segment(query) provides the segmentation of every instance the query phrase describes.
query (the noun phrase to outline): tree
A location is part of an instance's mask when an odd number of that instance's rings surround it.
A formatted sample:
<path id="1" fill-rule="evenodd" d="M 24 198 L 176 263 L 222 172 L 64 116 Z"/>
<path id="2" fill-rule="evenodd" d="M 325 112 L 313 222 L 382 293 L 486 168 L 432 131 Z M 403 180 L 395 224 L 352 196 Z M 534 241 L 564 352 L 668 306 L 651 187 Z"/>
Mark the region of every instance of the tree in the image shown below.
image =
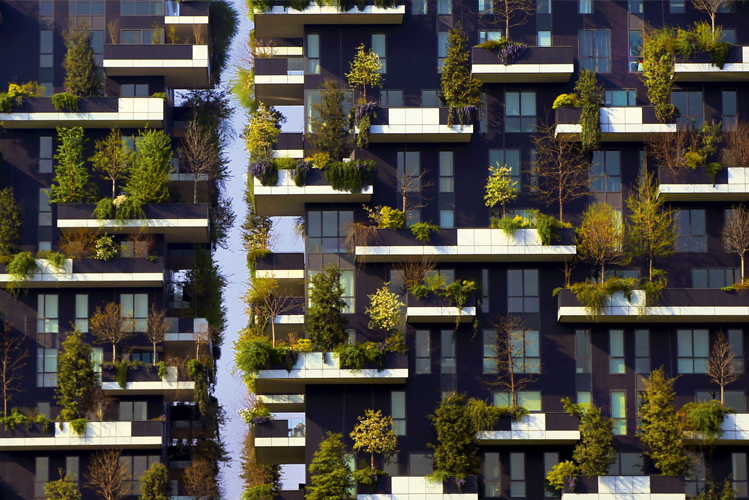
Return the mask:
<path id="1" fill-rule="evenodd" d="M 126 185 L 124 189 L 128 196 L 135 197 L 143 203 L 160 203 L 169 200 L 168 183 L 172 157 L 171 138 L 162 130 L 140 130 L 136 150 L 133 156 Z"/>
<path id="2" fill-rule="evenodd" d="M 20 208 L 15 199 L 14 191 L 12 187 L 7 187 L 0 190 L 0 220 L 4 221 L 0 228 L 0 257 L 4 257 L 8 258 L 17 253 L 21 243 L 21 236 L 22 216 Z"/>
<path id="3" fill-rule="evenodd" d="M 319 348 L 326 350 L 330 350 L 344 342 L 347 338 L 346 327 L 348 321 L 343 317 L 342 312 L 348 306 L 342 298 L 344 289 L 341 283 L 341 272 L 337 266 L 330 264 L 320 272 L 313 275 L 310 279 L 309 299 L 310 303 L 307 313 L 307 330 L 312 343 Z"/>
<path id="4" fill-rule="evenodd" d="M 683 424 L 678 417 L 673 405 L 674 395 L 673 384 L 676 379 L 667 377 L 662 367 L 651 372 L 650 377 L 645 381 L 646 391 L 641 396 L 639 413 L 640 421 L 639 428 L 641 441 L 648 448 L 645 452 L 653 461 L 656 468 L 664 475 L 683 476 L 688 468 L 688 458 L 684 450 L 683 433 Z"/>
<path id="5" fill-rule="evenodd" d="M 94 335 L 96 343 L 110 343 L 112 346 L 112 362 L 117 362 L 116 351 L 116 345 L 121 342 L 126 340 L 133 335 L 132 331 L 134 326 L 133 322 L 129 315 L 124 315 L 120 304 L 110 302 L 105 305 L 103 309 L 98 306 L 93 316 L 90 318 L 89 325 L 90 332 Z"/>
<path id="6" fill-rule="evenodd" d="M 55 177 L 51 186 L 49 196 L 51 203 L 80 203 L 87 196 L 89 189 L 89 174 L 85 164 L 85 159 L 83 155 L 83 151 L 86 140 L 84 136 L 84 129 L 80 127 L 74 127 L 70 128 L 58 127 L 58 149 L 54 157 L 57 162 L 55 169 Z"/>
<path id="7" fill-rule="evenodd" d="M 617 458 L 613 430 L 615 423 L 613 419 L 602 417 L 600 408 L 590 404 L 572 404 L 568 397 L 562 400 L 565 411 L 580 418 L 580 442 L 574 447 L 573 458 L 577 465 L 580 475 L 601 476 L 606 475 L 610 466 L 615 463 Z"/>
<path id="8" fill-rule="evenodd" d="M 537 180 L 533 188 L 533 195 L 541 202 L 549 206 L 558 205 L 559 215 L 559 220 L 563 222 L 564 210 L 564 205 L 588 194 L 589 186 L 588 163 L 579 148 L 574 142 L 561 140 L 556 137 L 554 125 L 544 125 L 539 127 L 539 134 L 533 136 L 532 140 L 536 153 L 536 160 L 533 166 L 533 173 Z"/>
<path id="9" fill-rule="evenodd" d="M 44 493 L 47 499 L 48 500 L 81 500 L 82 496 L 76 484 L 71 476 L 63 471 L 63 469 L 59 469 L 60 480 L 51 481 L 44 484 Z"/>
<path id="10" fill-rule="evenodd" d="M 112 186 L 112 198 L 116 198 L 116 182 L 126 174 L 129 161 L 132 153 L 127 146 L 123 144 L 120 129 L 112 128 L 108 136 L 95 142 L 95 151 L 94 155 L 91 159 L 94 170 L 98 171 L 106 179 L 111 180 Z"/>
<path id="11" fill-rule="evenodd" d="M 193 192 L 193 203 L 197 203 L 197 188 L 200 178 L 214 179 L 219 175 L 222 163 L 219 153 L 216 149 L 217 143 L 213 140 L 213 135 L 209 129 L 194 118 L 186 126 L 179 157 L 180 161 L 187 171 L 191 173 L 194 181 Z"/>
<path id="12" fill-rule="evenodd" d="M 171 491 L 167 469 L 163 463 L 154 463 L 143 474 L 140 480 L 141 484 L 140 489 L 141 490 L 139 500 L 171 500 Z"/>
<path id="13" fill-rule="evenodd" d="M 504 24 L 504 34 L 507 39 L 510 39 L 510 28 L 526 24 L 530 15 L 535 11 L 536 3 L 532 0 L 493 0 L 493 6 L 494 20 L 495 24 Z"/>
<path id="14" fill-rule="evenodd" d="M 510 177 L 511 170 L 505 166 L 500 166 L 498 162 L 496 167 L 489 167 L 490 171 L 490 175 L 487 179 L 486 192 L 484 197 L 486 206 L 493 207 L 500 202 L 502 206 L 502 217 L 506 216 L 505 206 L 507 202 L 513 201 L 517 198 L 519 191 L 516 186 L 519 183 Z"/>
<path id="15" fill-rule="evenodd" d="M 155 304 L 152 304 L 149 311 L 147 323 L 146 336 L 153 346 L 153 363 L 156 364 L 156 345 L 164 341 L 166 335 L 169 329 L 169 325 L 165 318 L 166 314 L 165 310 L 156 308 Z"/>
<path id="16" fill-rule="evenodd" d="M 384 79 L 382 75 L 382 64 L 380 60 L 379 55 L 370 48 L 368 52 L 364 50 L 366 46 L 362 43 L 357 49 L 354 59 L 350 65 L 350 72 L 346 74 L 350 86 L 355 87 L 360 85 L 362 88 L 363 98 L 363 102 L 367 103 L 366 89 L 368 85 L 373 88 L 382 86 Z"/>
<path id="17" fill-rule="evenodd" d="M 464 394 L 452 394 L 442 400 L 433 414 L 427 416 L 435 428 L 439 445 L 426 444 L 434 450 L 434 467 L 435 471 L 445 475 L 466 475 L 475 474 L 480 463 L 475 442 L 475 438 L 477 431 L 485 429 L 476 429 L 466 410 L 466 400 Z"/>
<path id="18" fill-rule="evenodd" d="M 370 471 L 376 471 L 374 461 L 375 454 L 382 454 L 384 460 L 388 461 L 392 454 L 396 452 L 397 442 L 397 437 L 393 429 L 393 421 L 391 416 L 383 416 L 380 410 L 375 411 L 369 408 L 365 413 L 364 417 L 358 416 L 359 423 L 357 423 L 350 435 L 354 443 L 354 450 L 370 453 Z"/>
<path id="19" fill-rule="evenodd" d="M 351 468 L 345 458 L 346 451 L 342 441 L 342 434 L 328 432 L 328 437 L 320 443 L 319 449 L 315 452 L 309 467 L 310 477 L 312 485 L 307 487 L 307 500 L 329 500 L 333 499 L 344 500 L 349 500 L 353 498 L 350 491 L 354 484 Z"/>
<path id="20" fill-rule="evenodd" d="M 92 490 L 104 500 L 120 500 L 130 493 L 129 471 L 121 464 L 120 459 L 122 450 L 118 449 L 112 450 L 102 450 L 95 453 L 92 457 L 89 466 L 88 472 L 85 476 L 86 482 L 86 487 Z"/>
<path id="21" fill-rule="evenodd" d="M 248 306 L 248 312 L 250 312 L 258 319 L 263 318 L 267 318 L 271 326 L 272 342 L 275 347 L 275 319 L 279 316 L 293 309 L 295 305 L 294 296 L 290 290 L 282 289 L 280 287 L 279 281 L 273 277 L 268 278 L 252 278 L 249 289 L 245 297 L 245 301 Z"/>
<path id="22" fill-rule="evenodd" d="M 526 337 L 527 330 L 524 323 L 520 317 L 510 315 L 499 317 L 495 323 L 495 334 L 492 340 L 492 352 L 494 356 L 496 379 L 489 384 L 505 389 L 510 395 L 510 403 L 512 407 L 517 407 L 517 393 L 522 390 L 528 385 L 536 381 L 541 370 L 540 364 L 526 364 L 525 353 L 530 350 L 539 351 L 540 345 L 533 345 L 532 341 Z"/>
<path id="23" fill-rule="evenodd" d="M 451 108 L 450 118 L 452 115 L 452 109 L 463 106 L 478 106 L 481 100 L 480 89 L 482 83 L 471 75 L 470 52 L 467 47 L 468 39 L 462 29 L 462 25 L 459 21 L 448 33 L 447 55 L 444 61 L 441 74 L 441 87 L 440 98 L 443 104 Z"/>
<path id="24" fill-rule="evenodd" d="M 723 332 L 718 332 L 708 361 L 708 372 L 711 382 L 718 384 L 720 387 L 720 398 L 721 404 L 725 404 L 724 397 L 724 390 L 725 386 L 740 379 L 741 375 L 738 369 L 738 363 L 726 336 Z"/>
<path id="25" fill-rule="evenodd" d="M 281 132 L 281 125 L 282 121 L 279 117 L 280 113 L 276 112 L 272 107 L 267 107 L 261 103 L 255 112 L 250 114 L 248 124 L 245 128 L 243 136 L 245 140 L 245 147 L 250 156 L 251 161 L 255 161 L 273 158 L 273 145 L 276 143 L 278 136 Z"/>
<path id="26" fill-rule="evenodd" d="M 219 495 L 215 472 L 208 460 L 200 458 L 193 458 L 191 464 L 185 471 L 183 482 L 187 495 L 193 500 L 200 500 L 202 499 L 213 500 L 217 499 Z"/>
<path id="27" fill-rule="evenodd" d="M 398 327 L 403 325 L 403 321 L 402 314 L 405 304 L 399 300 L 398 295 L 390 291 L 389 287 L 390 283 L 385 283 L 383 287 L 377 290 L 374 294 L 368 295 L 370 302 L 370 306 L 365 309 L 365 313 L 369 315 L 370 319 L 368 326 L 371 329 L 377 328 L 385 330 L 389 332 L 397 331 Z"/>
<path id="28" fill-rule="evenodd" d="M 66 72 L 63 84 L 68 93 L 81 97 L 100 97 L 103 93 L 103 79 L 99 72 L 99 68 L 95 59 L 88 26 L 79 22 L 76 26 L 72 24 L 64 36 L 67 51 L 62 65 Z"/>
<path id="29" fill-rule="evenodd" d="M 727 252 L 737 253 L 739 255 L 741 264 L 741 278 L 742 284 L 745 276 L 745 255 L 749 248 L 749 210 L 742 204 L 733 206 L 728 213 L 723 227 L 721 231 L 721 238 Z"/>
<path id="30" fill-rule="evenodd" d="M 402 210 L 408 221 L 409 211 L 418 210 L 426 206 L 425 199 L 421 192 L 426 188 L 431 187 L 434 183 L 425 179 L 429 171 L 424 168 L 418 175 L 414 172 L 409 172 L 409 166 L 404 166 L 403 172 L 398 174 L 397 183 L 397 189 L 402 201 Z"/>
<path id="31" fill-rule="evenodd" d="M 721 162 L 724 166 L 749 167 L 749 122 L 737 120 L 736 123 L 724 130 L 723 135 L 726 143 L 721 155 Z"/>
<path id="32" fill-rule="evenodd" d="M 598 203 L 588 208 L 583 214 L 583 218 L 580 226 L 577 231 L 577 245 L 578 255 L 581 259 L 595 262 L 601 269 L 600 279 L 605 280 L 605 265 L 609 263 L 622 263 L 627 262 L 624 253 L 624 232 L 620 213 L 607 203 Z"/>
<path id="33" fill-rule="evenodd" d="M 313 148 L 329 155 L 332 160 L 339 160 L 349 156 L 351 151 L 348 145 L 348 138 L 349 132 L 347 128 L 348 117 L 344 110 L 343 104 L 347 99 L 346 93 L 339 88 L 335 80 L 326 78 L 320 91 L 320 103 L 313 103 L 312 108 L 317 116 L 313 115 L 309 120 L 311 133 L 304 136 Z"/>
<path id="34" fill-rule="evenodd" d="M 5 321 L 0 330 L 0 389 L 3 399 L 3 415 L 8 416 L 8 404 L 13 401 L 14 395 L 23 391 L 23 387 L 21 383 L 22 377 L 21 369 L 27 364 L 25 360 L 29 355 L 29 351 L 24 345 L 24 336 L 15 334 L 13 330 L 13 325 Z"/>
<path id="35" fill-rule="evenodd" d="M 626 224 L 627 245 L 631 256 L 646 256 L 648 260 L 649 279 L 653 281 L 653 261 L 655 257 L 665 257 L 672 254 L 676 238 L 675 223 L 672 210 L 664 207 L 664 201 L 659 195 L 654 174 L 647 173 L 639 180 L 636 191 L 631 192 L 627 200 L 627 206 L 630 212 Z M 749 228 L 747 234 L 749 239 Z"/>
<path id="36" fill-rule="evenodd" d="M 600 117 L 600 108 L 604 100 L 604 90 L 603 85 L 598 83 L 595 72 L 588 70 L 582 70 L 579 74 L 575 87 L 575 92 L 581 103 L 581 113 L 579 123 L 581 128 L 580 137 L 581 146 L 583 150 L 588 151 L 595 150 L 599 148 L 601 138 Z"/>
<path id="37" fill-rule="evenodd" d="M 706 14 L 710 18 L 711 24 L 711 30 L 714 35 L 715 32 L 715 18 L 717 13 L 722 9 L 729 9 L 734 4 L 734 0 L 692 0 L 692 4 L 694 8 Z"/>
<path id="38" fill-rule="evenodd" d="M 57 367 L 58 371 L 57 376 L 58 385 L 55 389 L 55 401 L 64 408 L 60 414 L 62 421 L 70 421 L 83 418 L 95 407 L 93 398 L 97 379 L 91 357 L 92 351 L 90 346 L 82 342 L 82 333 L 77 330 L 73 330 L 62 343 L 63 351 L 59 353 Z"/>

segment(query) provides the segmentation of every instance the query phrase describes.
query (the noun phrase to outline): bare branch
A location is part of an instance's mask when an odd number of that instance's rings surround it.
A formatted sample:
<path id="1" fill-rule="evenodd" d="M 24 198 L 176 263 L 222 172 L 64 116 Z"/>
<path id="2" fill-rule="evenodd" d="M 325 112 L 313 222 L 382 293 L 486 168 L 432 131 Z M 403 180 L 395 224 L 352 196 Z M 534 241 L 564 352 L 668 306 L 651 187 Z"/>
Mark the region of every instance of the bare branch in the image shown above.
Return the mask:
<path id="1" fill-rule="evenodd" d="M 4 322 L 0 331 L 0 389 L 3 399 L 3 415 L 8 417 L 8 404 L 13 401 L 14 394 L 20 393 L 24 390 L 20 383 L 22 379 L 22 374 L 20 370 L 27 364 L 25 360 L 29 355 L 29 351 L 23 346 L 24 336 L 19 334 L 15 334 L 12 323 Z"/>
<path id="2" fill-rule="evenodd" d="M 511 406 L 517 406 L 517 393 L 538 379 L 541 369 L 540 357 L 536 356 L 529 359 L 528 353 L 532 351 L 538 352 L 540 348 L 537 343 L 538 335 L 533 338 L 528 334 L 529 331 L 520 317 L 511 315 L 499 317 L 495 322 L 495 330 L 493 350 L 495 361 L 495 370 L 496 378 L 488 384 L 494 387 L 501 387 L 511 394 Z"/>
<path id="3" fill-rule="evenodd" d="M 211 131 L 205 126 L 199 123 L 197 119 L 193 119 L 188 124 L 186 128 L 179 157 L 180 161 L 187 171 L 193 175 L 194 184 L 193 197 L 193 203 L 197 203 L 197 188 L 200 178 L 214 179 L 220 175 L 221 159 L 220 155 L 216 148 L 217 144 Z"/>
<path id="4" fill-rule="evenodd" d="M 115 303 L 107 303 L 103 310 L 98 306 L 89 323 L 90 332 L 96 337 L 95 343 L 111 343 L 113 351 L 112 360 L 113 363 L 117 361 L 116 354 L 116 345 L 121 342 L 129 338 L 133 335 L 134 322 L 129 315 L 124 316 L 120 305 Z"/>
<path id="5" fill-rule="evenodd" d="M 734 206 L 727 214 L 724 226 L 721 231 L 721 238 L 727 252 L 737 253 L 741 261 L 741 277 L 742 285 L 745 275 L 745 254 L 749 249 L 749 210 L 743 204 Z"/>
<path id="6" fill-rule="evenodd" d="M 212 500 L 216 499 L 218 495 L 218 490 L 215 477 L 215 472 L 207 460 L 195 458 L 189 468 L 185 469 L 184 482 L 185 489 L 189 497 L 193 500 L 201 500 L 201 498 Z"/>
<path id="7" fill-rule="evenodd" d="M 505 28 L 505 37 L 510 38 L 510 28 L 517 26 L 524 25 L 535 11 L 536 3 L 534 0 L 493 0 L 494 23 L 499 25 L 503 24 Z"/>
<path id="8" fill-rule="evenodd" d="M 155 304 L 152 304 L 149 311 L 147 323 L 146 336 L 153 346 L 153 363 L 156 364 L 156 345 L 164 341 L 165 337 L 169 329 L 169 325 L 165 318 L 166 314 L 165 310 L 156 308 Z"/>
<path id="9" fill-rule="evenodd" d="M 120 463 L 121 449 L 114 450 L 100 451 L 93 455 L 90 463 L 88 472 L 85 476 L 86 482 L 86 487 L 93 490 L 104 500 L 119 500 L 131 493 L 128 472 Z"/>
<path id="10" fill-rule="evenodd" d="M 729 343 L 726 336 L 723 332 L 719 332 L 715 340 L 708 362 L 708 372 L 711 382 L 718 384 L 720 387 L 720 401 L 724 404 L 724 390 L 725 386 L 738 380 L 741 376 L 738 370 L 738 365 L 735 354 L 732 351 L 732 347 Z"/>

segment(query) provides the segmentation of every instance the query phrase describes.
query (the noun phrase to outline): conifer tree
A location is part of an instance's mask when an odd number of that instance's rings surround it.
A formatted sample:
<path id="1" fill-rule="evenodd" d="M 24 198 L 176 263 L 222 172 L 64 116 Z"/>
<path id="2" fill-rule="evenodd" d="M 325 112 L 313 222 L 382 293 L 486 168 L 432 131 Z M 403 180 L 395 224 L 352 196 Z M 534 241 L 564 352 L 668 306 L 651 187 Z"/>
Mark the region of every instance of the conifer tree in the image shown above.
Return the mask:
<path id="1" fill-rule="evenodd" d="M 590 404 L 572 404 L 568 397 L 562 400 L 565 411 L 580 418 L 580 442 L 574 447 L 573 458 L 577 465 L 580 474 L 594 476 L 606 475 L 609 468 L 616 460 L 617 456 L 613 432 L 614 422 L 611 418 L 602 417 L 600 408 Z"/>
<path id="2" fill-rule="evenodd" d="M 81 97 L 100 97 L 103 93 L 103 79 L 99 72 L 99 68 L 95 60 L 88 26 L 84 24 L 72 25 L 65 34 L 66 55 L 62 64 L 66 72 L 64 82 L 64 87 L 68 93 Z"/>
<path id="3" fill-rule="evenodd" d="M 139 140 L 134 154 L 125 188 L 125 192 L 131 197 L 137 198 L 143 203 L 160 203 L 169 199 L 169 193 L 167 187 L 171 167 L 172 151 L 170 137 L 162 130 L 145 130 L 140 132 Z"/>
<path id="4" fill-rule="evenodd" d="M 328 437 L 320 443 L 319 449 L 315 453 L 309 467 L 311 486 L 307 488 L 306 500 L 328 500 L 332 499 L 343 500 L 350 500 L 352 496 L 350 491 L 354 484 L 352 471 L 344 456 L 346 451 L 342 441 L 342 434 L 328 432 Z"/>
<path id="5" fill-rule="evenodd" d="M 82 333 L 76 329 L 68 334 L 66 340 L 62 343 L 63 349 L 58 358 L 58 384 L 55 390 L 55 397 L 57 404 L 62 405 L 63 409 L 60 414 L 63 421 L 70 421 L 82 418 L 93 408 L 92 394 L 94 394 L 96 377 L 91 357 L 92 351 L 90 346 L 82 342 Z"/>
<path id="6" fill-rule="evenodd" d="M 86 141 L 83 128 L 79 127 L 67 128 L 57 127 L 59 145 L 55 157 L 57 161 L 55 168 L 55 177 L 51 186 L 49 195 L 51 203 L 81 203 L 89 192 L 89 174 L 86 167 L 83 152 Z"/>
<path id="7" fill-rule="evenodd" d="M 0 229 L 0 257 L 9 257 L 17 253 L 21 243 L 21 234 L 22 216 L 20 208 L 16 202 L 13 187 L 7 187 L 0 190 L 0 220 L 4 221 Z"/>
<path id="8" fill-rule="evenodd" d="M 331 264 L 310 278 L 310 289 L 309 294 L 310 306 L 307 313 L 307 326 L 309 337 L 314 345 L 325 350 L 329 350 L 342 343 L 346 340 L 347 334 L 345 329 L 347 322 L 342 313 L 347 306 L 342 297 L 344 290 L 340 281 L 341 272 L 337 266 Z"/>
<path id="9" fill-rule="evenodd" d="M 305 136 L 313 148 L 328 154 L 332 160 L 339 160 L 349 156 L 351 149 L 347 146 L 348 133 L 348 117 L 344 110 L 343 103 L 347 98 L 345 93 L 338 86 L 334 79 L 326 79 L 321 90 L 321 98 L 320 103 L 313 103 L 312 107 L 318 116 L 313 116 L 310 120 L 311 129 L 312 133 Z"/>
<path id="10" fill-rule="evenodd" d="M 448 32 L 448 42 L 447 53 L 441 73 L 441 87 L 440 98 L 444 104 L 452 109 L 461 106 L 479 106 L 481 98 L 480 93 L 481 82 L 471 75 L 470 58 L 470 53 L 467 47 L 468 38 L 462 29 L 462 25 L 459 23 Z"/>
<path id="11" fill-rule="evenodd" d="M 142 475 L 140 481 L 141 483 L 139 500 L 171 500 L 168 472 L 163 463 L 154 463 Z"/>

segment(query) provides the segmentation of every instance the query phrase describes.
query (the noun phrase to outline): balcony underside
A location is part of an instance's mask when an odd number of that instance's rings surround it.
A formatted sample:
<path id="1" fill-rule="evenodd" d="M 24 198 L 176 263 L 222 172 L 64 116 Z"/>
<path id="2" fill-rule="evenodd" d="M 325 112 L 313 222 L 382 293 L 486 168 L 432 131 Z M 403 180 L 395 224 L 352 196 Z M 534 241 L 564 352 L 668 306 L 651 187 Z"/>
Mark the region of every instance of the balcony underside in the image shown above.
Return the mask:
<path id="1" fill-rule="evenodd" d="M 259 401 L 273 413 L 278 412 L 305 412 L 305 394 L 260 394 L 257 396 Z"/>
<path id="2" fill-rule="evenodd" d="M 565 323 L 577 322 L 590 323 L 596 322 L 607 323 L 632 323 L 655 322 L 684 323 L 704 323 L 745 322 L 749 321 L 749 307 L 735 306 L 664 306 L 642 307 L 634 305 L 631 306 L 608 306 L 604 308 L 604 313 L 595 319 L 586 315 L 585 308 L 581 306 L 576 307 L 566 306 L 558 307 L 558 321 Z"/>
<path id="3" fill-rule="evenodd" d="M 580 439 L 580 435 L 579 431 L 568 431 L 481 431 L 477 437 L 477 444 L 482 445 L 508 445 L 512 446 L 535 445 L 575 445 Z"/>
<path id="4" fill-rule="evenodd" d="M 347 12 L 340 12 L 336 7 L 328 6 L 321 7 L 314 5 L 301 12 L 293 9 L 285 10 L 281 7 L 274 7 L 270 10 L 254 15 L 256 34 L 257 38 L 300 38 L 304 36 L 304 25 L 387 25 L 402 24 L 405 11 L 405 5 L 387 9 L 369 6 L 363 12 L 353 9 Z"/>
<path id="5" fill-rule="evenodd" d="M 310 203 L 369 203 L 373 192 L 371 185 L 365 189 L 363 193 L 353 194 L 341 191 L 335 191 L 328 186 L 319 186 L 319 188 L 326 188 L 327 193 L 313 194 L 275 194 L 283 188 L 275 188 L 255 187 L 256 208 L 258 215 L 271 216 L 305 216 L 305 204 Z M 308 191 L 312 191 L 316 186 L 308 186 Z M 305 188 L 290 189 L 304 191 Z M 274 194 L 263 194 L 269 191 Z"/>
<path id="6" fill-rule="evenodd" d="M 618 131 L 614 131 L 609 127 L 602 125 L 601 142 L 642 142 L 656 134 L 668 133 L 672 133 L 676 132 L 676 124 L 645 124 L 643 125 L 634 125 L 630 127 L 624 126 Z M 578 124 L 556 124 L 555 136 L 562 140 L 569 141 L 580 141 L 581 126 Z"/>
<path id="7" fill-rule="evenodd" d="M 676 63 L 674 76 L 676 81 L 687 82 L 738 82 L 749 81 L 749 64 L 737 63 L 726 63 L 722 70 L 708 63 Z"/>
<path id="8" fill-rule="evenodd" d="M 261 438 L 255 437 L 255 450 L 258 463 L 262 465 L 269 464 L 305 464 L 305 437 L 295 437 Z"/>
<path id="9" fill-rule="evenodd" d="M 372 125 L 370 129 L 369 143 L 397 143 L 420 142 L 461 143 L 467 143 L 471 141 L 473 130 L 473 125 L 467 125 L 463 126 L 455 125 L 450 127 L 444 125 L 405 126 L 389 125 Z"/>
<path id="10" fill-rule="evenodd" d="M 304 76 L 285 76 L 257 75 L 255 78 L 255 87 L 256 95 L 259 101 L 267 105 L 279 106 L 280 105 L 304 105 Z"/>
<path id="11" fill-rule="evenodd" d="M 110 220 L 99 221 L 94 219 L 58 219 L 57 226 L 62 231 L 84 228 L 102 233 L 115 234 L 135 234 L 143 231 L 154 234 L 163 234 L 167 243 L 206 243 L 210 242 L 209 233 L 209 219 L 169 219 L 147 220 L 126 220 L 122 221 Z"/>
<path id="12" fill-rule="evenodd" d="M 152 128 L 159 129 L 163 128 L 164 114 L 160 112 L 133 113 L 113 112 L 73 113 L 69 112 L 61 112 L 57 113 L 6 113 L 0 114 L 0 121 L 3 127 L 9 129 L 53 129 L 57 127 L 108 128 Z"/>
<path id="13" fill-rule="evenodd" d="M 474 77 L 484 83 L 539 83 L 558 82 L 565 83 L 569 81 L 574 71 L 574 64 L 528 64 L 516 63 L 511 65 L 495 64 L 473 64 L 471 69 Z"/>
<path id="14" fill-rule="evenodd" d="M 417 258 L 427 257 L 438 262 L 560 262 L 569 260 L 576 255 L 576 246 L 550 245 L 546 246 L 520 247 L 488 247 L 484 250 L 471 248 L 462 248 L 458 246 L 356 246 L 356 259 L 360 262 L 409 262 Z"/>

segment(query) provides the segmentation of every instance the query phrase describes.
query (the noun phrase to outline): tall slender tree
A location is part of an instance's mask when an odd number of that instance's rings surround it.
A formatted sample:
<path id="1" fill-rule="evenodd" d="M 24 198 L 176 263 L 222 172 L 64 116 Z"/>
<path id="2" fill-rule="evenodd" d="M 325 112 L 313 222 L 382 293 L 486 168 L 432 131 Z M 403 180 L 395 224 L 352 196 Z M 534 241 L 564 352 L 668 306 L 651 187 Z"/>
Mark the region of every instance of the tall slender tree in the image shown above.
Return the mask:
<path id="1" fill-rule="evenodd" d="M 745 255 L 749 248 L 749 210 L 742 204 L 733 206 L 727 213 L 724 225 L 721 232 L 722 241 L 725 247 L 726 251 L 735 253 L 739 255 L 741 264 L 741 280 L 742 284 L 745 277 Z"/>
<path id="2" fill-rule="evenodd" d="M 116 198 L 116 185 L 117 181 L 126 175 L 130 158 L 132 153 L 127 146 L 123 144 L 121 133 L 119 129 L 112 128 L 107 136 L 103 139 L 96 140 L 95 147 L 95 152 L 91 160 L 93 168 L 101 174 L 103 178 L 111 181 L 112 187 L 112 198 Z"/>
<path id="3" fill-rule="evenodd" d="M 14 189 L 11 187 L 0 189 L 0 220 L 4 221 L 0 229 L 0 258 L 4 257 L 8 258 L 17 253 L 21 243 L 21 237 L 22 217 L 21 210 L 15 199 Z"/>
<path id="4" fill-rule="evenodd" d="M 134 325 L 130 316 L 123 315 L 121 305 L 111 302 L 105 305 L 104 308 L 98 307 L 89 322 L 89 329 L 96 339 L 96 343 L 108 343 L 112 345 L 112 362 L 117 362 L 116 351 L 116 345 L 121 342 L 131 337 Z"/>
<path id="5" fill-rule="evenodd" d="M 49 192 L 50 203 L 81 203 L 88 194 L 90 188 L 89 183 L 89 172 L 85 165 L 86 161 L 83 154 L 83 150 L 86 142 L 83 128 L 79 127 L 68 128 L 58 127 L 58 149 L 54 157 L 57 162 L 55 169 L 55 176 Z"/>
<path id="6" fill-rule="evenodd" d="M 86 487 L 92 490 L 100 497 L 104 500 L 120 500 L 130 493 L 130 483 L 128 480 L 128 472 L 122 464 L 120 460 L 122 450 L 116 449 L 111 450 L 102 450 L 95 453 L 92 457 L 89 466 L 88 472 L 85 476 L 86 482 Z"/>
<path id="7" fill-rule="evenodd" d="M 310 278 L 310 289 L 309 294 L 310 306 L 307 312 L 307 329 L 313 344 L 325 350 L 329 350 L 344 342 L 347 337 L 346 329 L 347 322 L 342 313 L 348 307 L 342 297 L 344 290 L 341 280 L 341 270 L 336 266 L 332 264 Z"/>
<path id="8" fill-rule="evenodd" d="M 128 196 L 137 198 L 143 203 L 160 203 L 169 199 L 168 182 L 172 157 L 171 138 L 162 130 L 142 130 L 139 134 L 139 141 L 131 162 L 128 179 L 124 189 Z"/>
<path id="9" fill-rule="evenodd" d="M 320 102 L 311 104 L 315 113 L 310 119 L 311 133 L 305 136 L 306 140 L 310 143 L 313 148 L 328 154 L 332 160 L 339 160 L 349 156 L 351 150 L 348 144 L 348 117 L 344 109 L 344 102 L 349 100 L 346 94 L 338 85 L 335 80 L 326 79 L 320 91 Z"/>
<path id="10" fill-rule="evenodd" d="M 708 372 L 711 382 L 716 383 L 720 388 L 720 400 L 723 405 L 725 402 L 724 395 L 726 386 L 740 379 L 739 363 L 726 336 L 723 332 L 718 332 L 714 342 L 712 348 L 708 362 Z"/>
<path id="11" fill-rule="evenodd" d="M 381 87 L 384 82 L 384 78 L 382 75 L 383 66 L 378 54 L 370 48 L 367 52 L 363 43 L 358 48 L 354 58 L 350 65 L 350 72 L 346 74 L 349 84 L 353 87 L 358 86 L 362 86 L 362 99 L 365 104 L 367 101 L 367 86 L 374 88 Z"/>
<path id="12" fill-rule="evenodd" d="M 60 414 L 63 421 L 70 421 L 83 418 L 94 408 L 95 383 L 97 379 L 92 360 L 92 347 L 82 342 L 82 333 L 77 330 L 67 333 L 67 338 L 62 342 L 63 350 L 58 357 L 58 384 L 55 390 L 56 403 L 64 407 Z"/>
<path id="13" fill-rule="evenodd" d="M 2 328 L 0 328 L 0 389 L 3 399 L 3 415 L 8 416 L 8 404 L 13 401 L 14 395 L 22 392 L 24 388 L 21 383 L 22 379 L 21 369 L 26 365 L 26 359 L 29 355 L 28 349 L 23 345 L 25 336 L 14 333 L 13 325 L 7 322 L 3 322 Z"/>
<path id="14" fill-rule="evenodd" d="M 103 93 L 103 78 L 100 73 L 95 59 L 88 25 L 84 23 L 71 24 L 64 37 L 67 51 L 62 65 L 66 72 L 63 84 L 68 93 L 81 97 L 100 97 Z"/>

